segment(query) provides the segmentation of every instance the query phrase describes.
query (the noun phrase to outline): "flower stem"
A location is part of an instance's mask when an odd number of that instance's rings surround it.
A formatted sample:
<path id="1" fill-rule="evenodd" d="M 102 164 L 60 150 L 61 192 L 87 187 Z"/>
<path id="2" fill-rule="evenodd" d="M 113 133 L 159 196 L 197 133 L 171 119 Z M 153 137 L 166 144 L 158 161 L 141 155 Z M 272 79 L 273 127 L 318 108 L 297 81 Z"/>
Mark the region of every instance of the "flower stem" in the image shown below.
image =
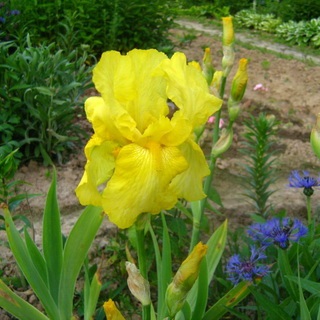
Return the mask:
<path id="1" fill-rule="evenodd" d="M 205 209 L 207 198 L 202 199 L 202 200 L 192 203 L 193 221 L 192 234 L 189 252 L 191 252 L 194 246 L 199 242 L 200 234 L 200 228 L 202 219 Z M 207 176 L 204 182 L 204 193 L 208 196 L 212 182 L 214 174 L 215 166 L 217 158 L 210 154 L 209 166 L 210 172 L 209 176 Z M 215 115 L 215 120 L 213 132 L 212 143 L 213 147 L 219 139 L 219 124 L 221 116 L 221 108 Z M 219 94 L 221 99 L 223 99 L 226 83 L 226 77 L 224 76 L 221 81 L 221 85 Z M 200 203 L 200 208 L 199 206 Z"/>
<path id="2" fill-rule="evenodd" d="M 308 225 L 310 226 L 312 221 L 310 220 L 312 220 L 311 217 L 311 196 L 306 196 L 306 201 L 307 213 L 307 217 Z"/>
<path id="3" fill-rule="evenodd" d="M 146 260 L 145 243 L 145 239 L 144 228 L 138 228 L 136 224 L 136 233 L 137 245 L 138 263 L 140 272 L 142 276 L 146 279 L 148 279 L 147 274 Z M 150 320 L 150 314 L 151 310 L 150 305 L 144 306 L 142 308 L 142 320 Z"/>

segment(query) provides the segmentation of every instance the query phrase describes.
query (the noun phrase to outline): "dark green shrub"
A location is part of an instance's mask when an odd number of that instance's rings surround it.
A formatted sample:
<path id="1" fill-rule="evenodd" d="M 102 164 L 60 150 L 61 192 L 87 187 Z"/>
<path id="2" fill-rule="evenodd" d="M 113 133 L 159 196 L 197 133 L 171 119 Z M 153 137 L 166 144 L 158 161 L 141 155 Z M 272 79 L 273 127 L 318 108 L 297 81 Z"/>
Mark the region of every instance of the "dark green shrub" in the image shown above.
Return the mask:
<path id="1" fill-rule="evenodd" d="M 81 96 L 90 84 L 91 73 L 89 68 L 84 65 L 87 59 L 86 53 L 81 55 L 75 50 L 66 55 L 53 44 L 49 46 L 32 47 L 29 38 L 25 48 L 19 48 L 9 43 L 0 43 L 0 146 L 16 140 L 25 161 L 32 158 L 43 159 L 45 163 L 50 163 L 54 159 L 61 162 L 64 156 L 74 148 L 76 144 L 85 133 L 75 121 L 77 115 L 82 113 Z M 14 52 L 10 54 L 12 47 Z"/>
<path id="2" fill-rule="evenodd" d="M 307 21 L 320 16 L 320 7 L 319 0 L 288 0 L 276 1 L 268 0 L 262 5 L 258 5 L 257 9 L 259 13 L 272 13 L 281 18 L 285 22 L 290 20 L 298 22 L 303 20 Z"/>
<path id="3" fill-rule="evenodd" d="M 66 45 L 69 50 L 84 45 L 88 47 L 88 52 L 92 53 L 97 57 L 104 51 L 113 49 L 125 52 L 135 48 L 147 48 L 154 47 L 158 49 L 167 44 L 168 31 L 173 22 L 168 6 L 165 1 L 153 0 L 147 2 L 143 0 L 134 0 L 130 1 L 120 0 L 58 0 L 49 2 L 44 0 L 33 1 L 27 0 L 14 0 L 10 3 L 20 10 L 19 22 L 20 28 L 11 31 L 16 37 L 23 27 L 31 36 L 33 43 L 37 44 L 45 42 L 48 44 L 54 42 L 58 44 L 59 48 L 65 49 Z"/>
<path id="4" fill-rule="evenodd" d="M 230 14 L 234 14 L 242 10 L 247 9 L 251 9 L 252 7 L 252 1 L 250 0 L 245 0 L 241 1 L 235 0 L 217 0 L 213 3 L 218 7 L 229 7 L 230 13 Z"/>

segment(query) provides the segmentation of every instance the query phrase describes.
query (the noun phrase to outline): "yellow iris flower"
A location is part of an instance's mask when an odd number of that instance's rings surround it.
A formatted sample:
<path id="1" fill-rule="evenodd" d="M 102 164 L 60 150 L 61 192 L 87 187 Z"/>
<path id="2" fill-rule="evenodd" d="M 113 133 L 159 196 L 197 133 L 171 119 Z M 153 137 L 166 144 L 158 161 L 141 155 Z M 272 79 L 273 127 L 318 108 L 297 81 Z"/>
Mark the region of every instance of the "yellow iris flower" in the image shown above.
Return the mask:
<path id="1" fill-rule="evenodd" d="M 153 49 L 147 50 L 134 49 L 125 55 L 115 51 L 105 52 L 93 72 L 93 82 L 102 97 L 91 97 L 86 100 L 85 109 L 88 119 L 92 124 L 95 133 L 84 148 L 87 161 L 84 174 L 76 190 L 80 204 L 102 206 L 111 221 L 121 228 L 127 228 L 133 225 L 139 215 L 146 212 L 157 214 L 162 210 L 171 208 L 176 204 L 178 197 L 193 201 L 203 198 L 202 179 L 210 173 L 201 148 L 195 143 L 193 133 L 195 128 L 206 123 L 207 119 L 221 107 L 222 101 L 209 93 L 208 85 L 200 70 L 187 63 L 185 55 L 181 53 L 174 54 L 170 60 L 165 54 Z M 174 103 L 177 110 L 170 117 L 169 101 Z"/>

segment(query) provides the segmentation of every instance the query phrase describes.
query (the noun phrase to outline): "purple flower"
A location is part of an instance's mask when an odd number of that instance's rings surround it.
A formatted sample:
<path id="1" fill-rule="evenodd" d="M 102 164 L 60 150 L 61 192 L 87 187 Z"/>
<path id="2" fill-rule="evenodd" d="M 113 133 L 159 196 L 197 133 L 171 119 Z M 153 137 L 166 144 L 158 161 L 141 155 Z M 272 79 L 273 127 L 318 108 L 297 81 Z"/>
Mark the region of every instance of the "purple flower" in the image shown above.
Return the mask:
<path id="1" fill-rule="evenodd" d="M 20 13 L 20 11 L 18 10 L 11 10 L 10 13 L 10 15 L 19 15 Z"/>
<path id="2" fill-rule="evenodd" d="M 320 177 L 316 178 L 311 176 L 310 175 L 308 171 L 303 171 L 301 176 L 297 170 L 294 171 L 293 170 L 289 178 L 289 187 L 296 188 L 304 188 L 303 192 L 306 196 L 310 196 L 314 193 L 313 187 L 317 187 L 320 186 Z"/>
<path id="3" fill-rule="evenodd" d="M 6 20 L 4 17 L 0 17 L 0 23 L 3 23 L 4 24 Z"/>
<path id="4" fill-rule="evenodd" d="M 263 264 L 259 261 L 266 258 L 266 256 L 262 250 L 256 249 L 253 245 L 251 248 L 251 253 L 250 257 L 244 258 L 237 254 L 233 255 L 229 260 L 226 269 L 226 271 L 229 275 L 228 279 L 235 285 L 242 281 L 247 281 L 254 282 L 256 279 L 261 278 L 269 272 L 269 266 Z"/>
<path id="5" fill-rule="evenodd" d="M 288 248 L 290 241 L 295 242 L 299 242 L 300 238 L 306 235 L 308 231 L 307 227 L 304 226 L 300 220 L 296 219 L 292 220 L 289 218 L 285 218 L 281 219 L 277 218 L 274 218 L 264 223 L 256 223 L 249 227 L 248 232 L 249 236 L 256 240 L 260 242 L 262 246 L 268 246 L 272 244 L 278 245 L 282 249 Z"/>

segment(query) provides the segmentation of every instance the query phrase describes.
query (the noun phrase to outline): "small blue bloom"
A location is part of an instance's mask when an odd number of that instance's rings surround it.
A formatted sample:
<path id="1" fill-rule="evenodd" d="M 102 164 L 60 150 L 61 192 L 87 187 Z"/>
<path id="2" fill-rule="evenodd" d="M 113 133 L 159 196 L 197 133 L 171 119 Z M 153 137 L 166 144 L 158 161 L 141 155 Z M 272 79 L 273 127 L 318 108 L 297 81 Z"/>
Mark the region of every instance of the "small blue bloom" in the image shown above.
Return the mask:
<path id="1" fill-rule="evenodd" d="M 285 218 L 281 219 L 277 218 L 274 218 L 264 223 L 256 223 L 249 227 L 248 232 L 249 236 L 256 240 L 260 242 L 262 246 L 268 246 L 272 244 L 278 245 L 282 249 L 288 248 L 290 241 L 295 242 L 299 242 L 300 238 L 306 235 L 308 231 L 307 227 L 303 225 L 301 221 L 297 219 L 292 220 L 289 218 Z"/>
<path id="2" fill-rule="evenodd" d="M 244 258 L 237 254 L 233 255 L 229 260 L 226 269 L 226 271 L 229 275 L 228 279 L 235 285 L 242 281 L 248 281 L 253 282 L 259 278 L 261 278 L 269 272 L 269 266 L 263 264 L 259 261 L 267 257 L 261 249 L 256 249 L 253 245 L 251 248 L 251 256 L 248 258 Z"/>
<path id="3" fill-rule="evenodd" d="M 320 185 L 320 178 L 311 177 L 308 171 L 303 171 L 301 176 L 300 174 L 296 169 L 294 172 L 293 170 L 289 178 L 289 187 L 296 188 L 304 188 L 304 191 L 303 191 L 306 196 L 311 196 L 313 193 L 313 187 L 319 187 Z"/>
<path id="4" fill-rule="evenodd" d="M 10 13 L 10 15 L 19 15 L 20 13 L 20 11 L 18 10 L 11 10 Z"/>
<path id="5" fill-rule="evenodd" d="M 6 20 L 4 17 L 0 17 L 0 23 L 3 23 L 4 24 Z"/>

